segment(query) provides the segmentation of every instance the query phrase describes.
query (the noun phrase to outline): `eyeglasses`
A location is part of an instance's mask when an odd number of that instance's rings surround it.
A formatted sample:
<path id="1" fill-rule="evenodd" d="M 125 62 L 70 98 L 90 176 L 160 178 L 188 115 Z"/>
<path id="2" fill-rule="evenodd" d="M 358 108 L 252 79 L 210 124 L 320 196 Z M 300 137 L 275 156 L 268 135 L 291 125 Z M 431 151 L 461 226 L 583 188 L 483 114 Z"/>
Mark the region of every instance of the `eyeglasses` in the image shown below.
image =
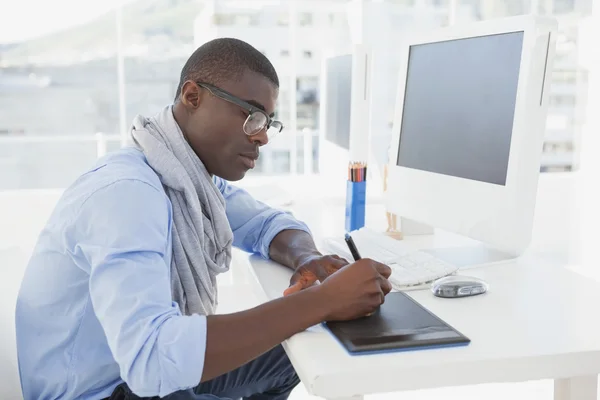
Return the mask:
<path id="1" fill-rule="evenodd" d="M 268 138 L 271 139 L 282 131 L 284 126 L 280 121 L 274 120 L 263 110 L 219 88 L 209 84 L 200 82 L 196 82 L 198 86 L 205 88 L 213 95 L 238 106 L 246 110 L 249 114 L 244 123 L 243 126 L 244 133 L 249 136 L 252 136 L 257 134 L 266 128 Z"/>

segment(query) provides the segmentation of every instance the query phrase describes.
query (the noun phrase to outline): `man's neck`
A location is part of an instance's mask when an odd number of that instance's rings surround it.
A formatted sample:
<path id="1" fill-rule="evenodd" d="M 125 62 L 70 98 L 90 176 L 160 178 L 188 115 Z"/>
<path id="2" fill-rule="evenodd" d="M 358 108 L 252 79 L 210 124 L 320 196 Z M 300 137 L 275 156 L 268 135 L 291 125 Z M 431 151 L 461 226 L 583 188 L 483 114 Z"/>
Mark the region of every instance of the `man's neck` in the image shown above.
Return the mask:
<path id="1" fill-rule="evenodd" d="M 174 104 L 172 108 L 172 110 L 173 116 L 177 124 L 182 132 L 185 139 L 189 144 L 189 141 L 187 133 L 185 129 L 184 128 L 186 119 L 185 111 L 182 107 L 181 103 L 177 100 Z"/>
<path id="2" fill-rule="evenodd" d="M 191 145 L 189 139 L 188 135 L 184 127 L 187 120 L 187 115 L 186 111 L 178 99 L 173 105 L 172 110 L 173 116 L 183 135 L 184 139 L 192 149 L 194 153 L 200 160 L 205 167 L 207 166 L 202 160 L 200 156 Z M 207 170 L 211 178 L 214 178 L 214 174 Z"/>

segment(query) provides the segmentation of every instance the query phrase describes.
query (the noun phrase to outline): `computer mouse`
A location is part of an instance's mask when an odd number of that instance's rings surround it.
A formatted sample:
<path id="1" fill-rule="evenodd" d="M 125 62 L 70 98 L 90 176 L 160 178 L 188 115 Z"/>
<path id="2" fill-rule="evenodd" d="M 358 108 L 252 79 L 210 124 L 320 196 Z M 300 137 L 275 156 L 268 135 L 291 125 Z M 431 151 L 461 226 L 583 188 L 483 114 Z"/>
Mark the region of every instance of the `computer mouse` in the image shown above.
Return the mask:
<path id="1" fill-rule="evenodd" d="M 431 285 L 431 290 L 434 295 L 438 297 L 449 298 L 455 298 L 471 296 L 482 294 L 487 292 L 489 285 L 482 280 L 474 277 L 457 275 L 452 275 L 435 280 Z"/>

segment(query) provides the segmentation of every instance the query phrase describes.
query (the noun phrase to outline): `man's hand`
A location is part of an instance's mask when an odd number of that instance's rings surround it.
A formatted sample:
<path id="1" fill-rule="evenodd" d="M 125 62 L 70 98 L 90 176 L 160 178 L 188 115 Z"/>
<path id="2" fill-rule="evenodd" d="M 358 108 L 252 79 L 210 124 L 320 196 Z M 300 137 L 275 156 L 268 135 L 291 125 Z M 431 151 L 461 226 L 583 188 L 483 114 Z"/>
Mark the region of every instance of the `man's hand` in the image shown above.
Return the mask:
<path id="1" fill-rule="evenodd" d="M 370 259 L 365 258 L 343 267 L 340 271 L 325 280 L 315 289 L 326 295 L 321 306 L 327 310 L 325 320 L 331 321 L 338 320 L 348 320 L 371 315 L 385 300 L 385 296 L 391 291 L 392 287 L 388 279 L 391 274 L 390 267 Z"/>
<path id="2" fill-rule="evenodd" d="M 308 258 L 297 268 L 290 281 L 290 285 L 284 292 L 284 296 L 286 296 L 298 292 L 311 286 L 318 281 L 322 282 L 328 277 L 344 266 L 350 264 L 346 260 L 336 255 L 328 255 L 324 256 L 313 256 Z"/>

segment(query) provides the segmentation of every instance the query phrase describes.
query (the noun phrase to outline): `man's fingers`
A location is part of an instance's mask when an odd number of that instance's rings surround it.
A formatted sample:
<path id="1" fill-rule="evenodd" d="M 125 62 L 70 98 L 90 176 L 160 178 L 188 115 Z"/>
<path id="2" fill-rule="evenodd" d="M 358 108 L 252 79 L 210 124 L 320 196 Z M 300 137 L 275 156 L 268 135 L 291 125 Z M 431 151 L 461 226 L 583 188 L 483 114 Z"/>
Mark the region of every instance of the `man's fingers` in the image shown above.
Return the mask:
<path id="1" fill-rule="evenodd" d="M 286 289 L 283 294 L 285 296 L 292 295 L 290 294 L 296 293 L 302 290 L 303 289 L 303 285 L 301 281 L 298 281 Z"/>
<path id="2" fill-rule="evenodd" d="M 283 295 L 286 296 L 296 293 L 300 291 L 304 288 L 302 282 L 298 281 L 290 286 L 284 291 Z"/>
<path id="3" fill-rule="evenodd" d="M 307 271 L 302 271 L 298 270 L 292 277 L 291 280 L 291 284 L 289 288 L 284 291 L 284 296 L 290 294 L 294 293 L 309 287 L 317 282 L 317 277 L 313 274 Z"/>
<path id="4" fill-rule="evenodd" d="M 333 254 L 335 255 L 331 255 L 331 257 L 336 259 L 337 260 L 342 262 L 342 266 L 345 265 L 349 264 L 349 263 L 345 258 L 338 256 L 340 255 Z"/>
<path id="5" fill-rule="evenodd" d="M 344 266 L 350 264 L 345 258 L 339 257 L 338 260 L 340 264 L 340 266 Z"/>
<path id="6" fill-rule="evenodd" d="M 349 263 L 346 261 L 338 257 L 328 256 L 319 261 L 320 265 L 312 271 L 317 274 L 318 280 L 322 282 L 330 276 Z"/>
<path id="7" fill-rule="evenodd" d="M 346 260 L 339 258 L 335 258 L 329 263 L 325 266 L 325 268 L 327 275 L 328 276 L 335 272 L 341 268 L 349 264 Z"/>
<path id="8" fill-rule="evenodd" d="M 384 295 L 386 295 L 392 290 L 392 286 L 388 279 L 382 279 L 381 286 L 381 290 L 383 291 Z"/>
<path id="9" fill-rule="evenodd" d="M 390 277 L 391 273 L 392 272 L 390 267 L 386 265 L 379 263 L 375 263 L 375 267 L 378 273 L 385 277 L 386 279 Z"/>

